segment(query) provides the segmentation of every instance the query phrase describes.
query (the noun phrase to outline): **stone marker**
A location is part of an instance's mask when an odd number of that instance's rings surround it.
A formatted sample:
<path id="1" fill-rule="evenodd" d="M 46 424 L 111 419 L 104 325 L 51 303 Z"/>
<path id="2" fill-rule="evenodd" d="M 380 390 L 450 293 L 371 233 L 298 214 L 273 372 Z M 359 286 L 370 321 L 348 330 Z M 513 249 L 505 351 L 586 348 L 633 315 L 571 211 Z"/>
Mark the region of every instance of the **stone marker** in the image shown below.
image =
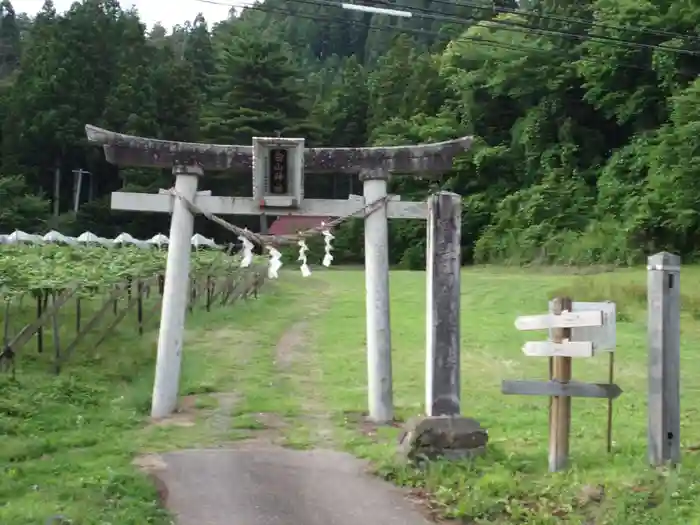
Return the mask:
<path id="1" fill-rule="evenodd" d="M 441 458 L 456 460 L 474 457 L 483 453 L 488 441 L 488 434 L 475 419 L 459 416 L 423 416 L 414 418 L 408 421 L 400 438 L 399 450 L 401 455 L 410 462 L 419 464 L 423 462 Z"/>
<path id="2" fill-rule="evenodd" d="M 440 192 L 429 197 L 428 202 L 428 213 L 426 267 L 426 379 L 425 387 L 426 399 L 426 416 L 454 416 L 460 414 L 460 314 L 461 292 L 460 282 L 461 262 L 461 196 L 447 192 Z"/>
<path id="3" fill-rule="evenodd" d="M 455 460 L 467 458 L 483 453 L 488 439 L 488 433 L 476 420 L 460 416 L 460 299 L 461 231 L 461 196 L 448 192 L 440 192 L 429 197 L 428 229 L 426 261 L 427 284 L 426 347 L 426 416 L 414 418 L 405 425 L 400 441 L 400 453 L 410 462 L 419 463 L 440 458 Z"/>

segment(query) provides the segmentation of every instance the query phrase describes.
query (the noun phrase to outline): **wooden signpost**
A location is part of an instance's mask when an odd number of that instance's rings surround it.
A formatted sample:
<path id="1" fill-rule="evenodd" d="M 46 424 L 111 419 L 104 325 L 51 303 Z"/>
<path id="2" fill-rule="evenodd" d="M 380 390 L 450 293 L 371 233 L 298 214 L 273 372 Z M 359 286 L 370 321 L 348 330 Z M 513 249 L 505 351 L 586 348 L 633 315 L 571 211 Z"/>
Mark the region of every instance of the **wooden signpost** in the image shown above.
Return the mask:
<path id="1" fill-rule="evenodd" d="M 550 302 L 548 314 L 517 317 L 515 327 L 520 330 L 549 330 L 549 340 L 526 342 L 522 349 L 523 353 L 528 356 L 549 358 L 549 381 L 509 380 L 502 381 L 502 393 L 509 395 L 542 395 L 550 397 L 550 430 L 549 471 L 554 472 L 564 469 L 568 463 L 572 397 L 604 398 L 608 400 L 608 451 L 611 451 L 612 401 L 623 392 L 613 381 L 615 334 L 615 304 L 610 302 L 600 303 L 577 303 L 568 298 L 557 298 Z M 609 378 L 607 384 L 591 384 L 572 381 L 572 358 L 589 358 L 603 351 L 609 351 Z"/>

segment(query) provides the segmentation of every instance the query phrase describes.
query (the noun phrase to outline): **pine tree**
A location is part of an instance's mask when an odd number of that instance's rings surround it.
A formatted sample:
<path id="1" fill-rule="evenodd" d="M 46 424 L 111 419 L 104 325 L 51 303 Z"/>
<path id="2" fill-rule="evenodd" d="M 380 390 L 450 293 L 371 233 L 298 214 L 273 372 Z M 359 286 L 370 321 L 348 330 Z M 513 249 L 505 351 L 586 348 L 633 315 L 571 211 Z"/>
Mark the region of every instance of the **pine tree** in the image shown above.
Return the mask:
<path id="1" fill-rule="evenodd" d="M 154 91 L 159 137 L 168 140 L 193 141 L 197 139 L 198 131 L 199 104 L 200 98 L 195 81 L 196 81 L 192 65 L 186 60 L 176 57 L 168 46 L 157 50 L 155 61 L 156 65 L 151 72 L 150 85 Z"/>
<path id="2" fill-rule="evenodd" d="M 19 67 L 20 57 L 20 30 L 18 26 L 14 9 L 10 0 L 3 0 L 0 3 L 0 81 L 5 79 L 9 76 Z"/>
<path id="3" fill-rule="evenodd" d="M 206 109 L 203 120 L 203 133 L 208 140 L 232 144 L 249 144 L 253 136 L 273 136 L 279 133 L 285 136 L 305 136 L 313 140 L 315 130 L 307 122 L 309 113 L 299 84 L 296 79 L 296 73 L 282 45 L 252 32 L 235 34 L 219 51 L 217 69 L 212 90 L 212 100 Z"/>
<path id="4" fill-rule="evenodd" d="M 46 108 L 39 101 L 55 106 L 60 98 L 43 93 L 47 91 L 61 92 L 55 79 L 56 75 L 46 78 L 49 72 L 56 72 L 60 65 L 53 49 L 58 33 L 58 18 L 52 0 L 46 0 L 41 11 L 37 15 L 29 33 L 25 51 L 21 61 L 21 69 L 8 97 L 7 117 L 3 123 L 3 167 L 13 172 L 19 164 L 51 164 L 59 154 L 60 146 L 56 144 L 51 128 L 53 113 L 42 115 Z"/>
<path id="5" fill-rule="evenodd" d="M 367 123 L 368 105 L 367 74 L 354 55 L 343 62 L 339 80 L 324 108 L 324 127 L 328 127 L 330 144 L 334 146 L 359 147 L 367 145 Z"/>
<path id="6" fill-rule="evenodd" d="M 444 84 L 439 75 L 437 62 L 429 53 L 416 50 L 412 39 L 404 35 L 398 35 L 388 52 L 379 59 L 378 66 L 370 75 L 368 80 L 370 104 L 369 113 L 369 121 L 370 133 L 387 121 L 394 118 L 407 119 L 420 113 L 435 115 L 443 102 L 444 92 Z"/>
<path id="7" fill-rule="evenodd" d="M 186 44 L 184 53 L 184 57 L 192 66 L 195 77 L 195 82 L 201 95 L 207 95 L 211 81 L 211 77 L 214 73 L 216 67 L 213 47 L 206 20 L 200 12 L 196 18 L 186 37 Z"/>
<path id="8" fill-rule="evenodd" d="M 133 135 L 156 136 L 158 132 L 156 102 L 157 97 L 151 81 L 152 64 L 156 62 L 157 50 L 147 42 L 142 24 L 134 14 L 126 13 L 120 22 L 124 25 L 122 40 L 126 45 L 122 46 L 117 65 L 118 77 L 111 86 L 103 105 L 102 123 L 106 128 Z"/>

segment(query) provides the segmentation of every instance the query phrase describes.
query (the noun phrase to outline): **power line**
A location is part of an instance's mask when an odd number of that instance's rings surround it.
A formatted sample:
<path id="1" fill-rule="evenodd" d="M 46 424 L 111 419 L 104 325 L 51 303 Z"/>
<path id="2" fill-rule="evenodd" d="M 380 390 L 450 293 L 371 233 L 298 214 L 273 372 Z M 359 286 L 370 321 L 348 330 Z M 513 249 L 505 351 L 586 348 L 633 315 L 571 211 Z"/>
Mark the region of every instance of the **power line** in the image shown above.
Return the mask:
<path id="1" fill-rule="evenodd" d="M 534 33 L 549 36 L 561 36 L 584 40 L 614 42 L 627 47 L 645 48 L 694 55 L 700 54 L 698 51 L 682 48 L 678 48 L 632 41 L 607 35 L 578 34 L 565 31 L 541 28 L 512 21 L 504 20 L 484 19 L 472 16 L 460 17 L 442 14 L 434 14 L 429 8 L 411 7 L 408 11 L 424 18 L 467 25 L 468 22 L 476 22 L 487 21 L 495 25 L 501 26 L 505 30 Z M 692 39 L 700 42 L 700 37 L 667 31 L 644 28 L 626 27 L 589 21 L 579 18 L 544 14 L 494 6 L 485 6 L 469 2 L 460 3 L 447 0 L 432 0 L 432 2 L 453 7 L 467 7 L 494 12 L 511 14 L 528 17 L 537 17 L 541 19 L 583 24 L 590 28 L 601 28 L 632 31 L 637 33 L 683 39 Z M 341 8 L 341 3 L 328 0 L 317 0 L 313 2 L 304 2 Z M 206 3 L 234 7 L 238 6 L 212 0 L 197 0 Z M 395 7 L 391 1 L 383 0 L 375 0 L 373 2 L 381 5 Z M 366 3 L 358 5 L 371 5 L 370 0 L 360 0 Z M 267 9 L 274 9 L 269 6 L 263 6 Z"/>
<path id="2" fill-rule="evenodd" d="M 500 13 L 531 17 L 537 17 L 546 20 L 583 24 L 591 27 L 608 29 L 622 31 L 629 31 L 638 33 L 642 35 L 647 35 L 661 36 L 671 38 L 691 39 L 700 42 L 700 37 L 689 34 L 685 35 L 681 33 L 670 31 L 630 26 L 623 26 L 600 22 L 595 22 L 581 18 L 560 15 L 548 14 L 543 14 L 533 11 L 525 11 L 521 9 L 493 6 L 486 6 L 475 4 L 471 2 L 459 3 L 446 0 L 432 0 L 433 3 L 461 7 L 468 7 Z"/>
<path id="3" fill-rule="evenodd" d="M 428 8 L 412 7 L 408 11 L 419 17 L 439 21 L 456 23 L 466 25 L 471 22 L 485 21 L 496 26 L 503 30 L 538 34 L 545 36 L 561 36 L 586 41 L 592 41 L 606 43 L 613 43 L 619 47 L 636 48 L 641 48 L 693 55 L 700 55 L 698 51 L 682 48 L 669 47 L 661 45 L 630 41 L 617 37 L 602 35 L 581 34 L 552 29 L 545 29 L 512 21 L 490 19 L 484 20 L 478 17 L 462 17 L 440 14 L 435 14 Z M 394 6 L 392 2 L 385 0 L 373 0 L 377 5 Z M 338 5 L 328 0 L 316 0 L 317 3 L 324 5 Z M 433 1 L 450 5 L 462 5 L 449 3 L 442 0 L 433 0 Z M 464 7 L 473 7 L 469 4 L 463 4 Z"/>
<path id="4" fill-rule="evenodd" d="M 487 6 L 470 2 L 462 2 L 447 0 L 431 0 L 432 3 L 445 5 L 452 7 L 467 7 L 495 13 L 510 14 L 527 17 L 562 22 L 580 24 L 593 28 L 598 28 L 637 33 L 641 35 L 649 35 L 665 37 L 675 39 L 686 39 L 700 43 L 700 36 L 644 27 L 626 26 L 617 25 L 604 22 L 598 22 L 576 17 L 552 14 L 544 14 L 540 12 L 523 10 L 504 7 L 499 7 L 495 5 Z M 235 7 L 240 6 L 209 0 L 196 0 L 205 3 Z M 420 10 L 420 8 L 411 8 L 411 10 Z M 379 3 L 387 3 L 379 1 Z"/>
<path id="5" fill-rule="evenodd" d="M 445 35 L 437 32 L 422 29 L 392 26 L 383 26 L 379 27 L 357 20 L 333 16 L 309 15 L 271 7 L 261 4 L 244 4 L 236 5 L 216 0 L 195 0 L 204 3 L 276 14 L 281 14 L 291 17 L 296 17 L 315 21 L 354 25 L 368 28 L 369 31 L 384 32 L 406 33 L 439 38 L 444 38 Z M 510 44 L 484 38 L 461 35 L 457 39 L 471 41 L 476 44 L 520 52 L 524 54 L 534 53 L 547 54 L 553 50 L 539 48 L 517 44 Z M 655 72 L 652 68 L 629 64 L 621 64 L 620 67 L 648 72 Z M 298 3 L 319 6 L 318 0 L 288 0 L 288 3 Z M 593 56 L 579 58 L 579 62 L 597 62 L 598 58 Z M 686 77 L 695 77 L 696 73 L 678 71 L 677 74 Z M 330 2 L 334 8 L 342 9 L 340 5 Z"/>
<path id="6" fill-rule="evenodd" d="M 317 21 L 323 21 L 350 24 L 365 27 L 372 31 L 381 32 L 392 31 L 402 33 L 409 33 L 419 35 L 435 37 L 445 37 L 438 32 L 415 28 L 381 27 L 377 27 L 359 20 L 347 19 L 339 17 L 318 15 L 308 15 L 275 8 L 258 4 L 247 4 L 235 5 L 215 0 L 196 0 L 202 3 L 225 6 L 229 6 L 233 8 L 239 7 L 251 10 L 285 15 L 295 17 Z M 543 51 L 536 48 L 529 48 L 525 46 L 518 46 L 493 40 L 476 37 L 462 37 L 464 38 L 485 45 L 517 51 Z M 289 0 L 294 2 L 319 6 L 318 2 L 309 0 Z M 340 5 L 334 3 L 333 6 L 341 9 Z"/>

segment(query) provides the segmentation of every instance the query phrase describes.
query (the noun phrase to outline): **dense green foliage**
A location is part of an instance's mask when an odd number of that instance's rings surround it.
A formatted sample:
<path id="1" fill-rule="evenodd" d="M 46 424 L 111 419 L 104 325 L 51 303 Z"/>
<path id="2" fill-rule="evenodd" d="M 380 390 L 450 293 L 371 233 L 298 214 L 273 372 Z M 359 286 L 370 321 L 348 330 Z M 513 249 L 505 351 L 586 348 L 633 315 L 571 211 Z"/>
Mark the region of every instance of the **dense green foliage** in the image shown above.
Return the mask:
<path id="1" fill-rule="evenodd" d="M 104 291 L 106 286 L 124 283 L 129 278 L 150 278 L 164 272 L 167 252 L 163 250 L 131 247 L 73 247 L 54 245 L 37 246 L 13 245 L 0 247 L 0 295 L 5 298 L 22 295 L 30 291 L 63 289 L 79 283 L 85 294 L 89 295 L 95 291 Z M 238 258 L 229 256 L 224 252 L 213 250 L 196 250 L 192 258 L 192 273 L 209 275 L 230 272 L 231 267 L 240 263 Z"/>
<path id="2" fill-rule="evenodd" d="M 124 132 L 180 140 L 249 143 L 253 134 L 303 135 L 310 144 L 349 146 L 428 142 L 472 134 L 476 143 L 438 183 L 410 180 L 395 183 L 391 190 L 407 198 L 421 198 L 439 185 L 464 195 L 463 235 L 465 262 L 634 263 L 653 250 L 668 249 L 693 257 L 700 228 L 699 184 L 700 74 L 700 6 L 679 0 L 534 0 L 527 2 L 404 0 L 374 2 L 415 11 L 410 19 L 349 11 L 315 0 L 268 0 L 210 28 L 201 16 L 170 31 L 158 26 L 148 33 L 135 13 L 122 10 L 116 0 L 84 0 L 63 14 L 56 13 L 50 0 L 34 20 L 16 14 L 9 0 L 0 1 L 0 118 L 2 122 L 1 229 L 45 230 L 49 223 L 67 234 L 90 230 L 109 237 L 123 230 L 142 238 L 167 229 L 167 217 L 109 212 L 108 193 L 123 186 L 148 191 L 171 184 L 168 172 L 117 169 L 105 163 L 100 150 L 85 144 L 83 124 L 90 123 Z M 409 267 L 422 266 L 425 227 L 417 221 L 392 223 L 391 260 Z M 350 222 L 338 234 L 338 262 L 360 262 L 362 253 L 362 225 Z M 245 195 L 251 190 L 248 178 L 224 173 L 207 179 L 204 188 L 221 195 Z M 73 170 L 79 167 L 93 173 L 92 192 L 84 185 L 79 214 L 72 214 Z M 61 172 L 60 216 L 51 218 L 47 194 L 53 191 L 55 172 Z M 323 196 L 345 198 L 352 185 L 334 181 Z M 228 240 L 221 228 L 202 222 L 197 229 L 222 241 Z M 256 225 L 258 220 L 238 217 L 239 224 Z M 323 184 L 309 177 L 308 185 Z"/>

